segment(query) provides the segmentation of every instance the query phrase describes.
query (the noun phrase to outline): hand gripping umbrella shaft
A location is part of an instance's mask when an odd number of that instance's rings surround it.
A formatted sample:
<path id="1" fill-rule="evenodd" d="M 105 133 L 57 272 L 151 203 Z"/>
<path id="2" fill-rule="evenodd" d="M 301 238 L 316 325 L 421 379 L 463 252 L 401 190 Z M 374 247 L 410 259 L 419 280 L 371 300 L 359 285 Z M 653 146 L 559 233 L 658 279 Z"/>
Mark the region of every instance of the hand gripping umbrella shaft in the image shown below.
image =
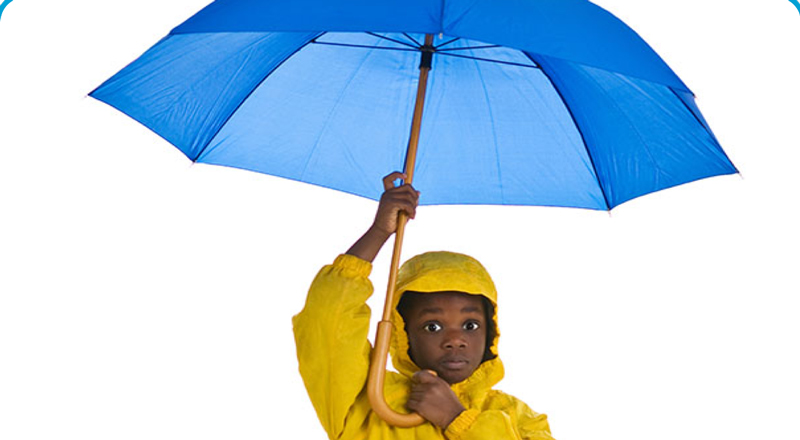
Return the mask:
<path id="1" fill-rule="evenodd" d="M 404 414 L 396 412 L 386 403 L 383 391 L 387 358 L 392 331 L 391 314 L 394 302 L 395 288 L 405 227 L 407 220 L 407 215 L 403 212 L 399 212 L 397 226 L 388 282 L 387 293 L 382 318 L 377 327 L 374 348 L 372 354 L 367 386 L 368 397 L 373 410 L 379 417 L 391 425 L 403 428 L 413 427 L 421 424 L 426 420 L 417 413 Z M 415 106 L 407 152 L 405 170 L 406 178 L 405 183 L 412 184 L 420 127 L 422 118 L 428 74 L 430 69 L 433 52 L 433 35 L 427 34 L 425 40 L 425 44 L 422 48 L 422 59 Z"/>

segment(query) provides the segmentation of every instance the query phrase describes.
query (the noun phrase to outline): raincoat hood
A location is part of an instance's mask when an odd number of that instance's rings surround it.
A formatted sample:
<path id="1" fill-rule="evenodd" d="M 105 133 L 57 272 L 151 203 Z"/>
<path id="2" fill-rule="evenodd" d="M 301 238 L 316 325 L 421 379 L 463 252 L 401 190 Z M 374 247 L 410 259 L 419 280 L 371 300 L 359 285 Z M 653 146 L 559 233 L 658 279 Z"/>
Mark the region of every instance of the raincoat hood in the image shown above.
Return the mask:
<path id="1" fill-rule="evenodd" d="M 403 318 L 397 310 L 397 306 L 404 293 L 409 291 L 434 294 L 438 292 L 454 291 L 486 297 L 493 305 L 494 312 L 492 318 L 495 329 L 495 335 L 492 341 L 487 341 L 494 358 L 483 362 L 467 379 L 451 386 L 458 391 L 468 393 L 473 390 L 485 390 L 492 387 L 503 378 L 504 370 L 498 354 L 497 347 L 500 332 L 497 317 L 497 293 L 494 283 L 485 268 L 476 259 L 463 254 L 441 251 L 426 253 L 413 257 L 402 265 L 398 273 L 392 315 L 393 330 L 390 351 L 394 367 L 402 374 L 409 377 L 421 369 L 410 359 L 408 338 Z"/>

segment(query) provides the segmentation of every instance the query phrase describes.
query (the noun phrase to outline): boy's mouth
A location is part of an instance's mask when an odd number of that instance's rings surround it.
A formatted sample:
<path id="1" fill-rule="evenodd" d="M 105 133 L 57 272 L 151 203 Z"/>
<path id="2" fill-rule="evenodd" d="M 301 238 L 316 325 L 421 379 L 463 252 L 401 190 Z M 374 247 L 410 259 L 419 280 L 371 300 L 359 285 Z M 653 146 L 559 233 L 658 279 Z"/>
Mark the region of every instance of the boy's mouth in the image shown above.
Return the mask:
<path id="1" fill-rule="evenodd" d="M 445 369 L 450 370 L 461 370 L 469 365 L 469 361 L 464 358 L 444 358 L 440 363 Z"/>

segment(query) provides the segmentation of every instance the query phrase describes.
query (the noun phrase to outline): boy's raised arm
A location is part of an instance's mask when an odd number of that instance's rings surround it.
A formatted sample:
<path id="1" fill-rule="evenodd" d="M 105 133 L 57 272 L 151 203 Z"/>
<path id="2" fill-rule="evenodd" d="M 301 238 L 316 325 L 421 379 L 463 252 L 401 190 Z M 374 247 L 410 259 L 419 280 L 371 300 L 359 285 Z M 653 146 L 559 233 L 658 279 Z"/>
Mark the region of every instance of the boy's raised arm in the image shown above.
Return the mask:
<path id="1" fill-rule="evenodd" d="M 300 372 L 312 403 L 322 424 L 330 438 L 339 438 L 348 424 L 359 425 L 359 421 L 347 419 L 361 417 L 365 414 L 351 414 L 351 409 L 359 394 L 365 387 L 371 348 L 367 339 L 370 321 L 370 312 L 366 302 L 373 290 L 368 277 L 371 270 L 371 262 L 389 237 L 395 232 L 397 215 L 402 209 L 413 219 L 418 195 L 408 184 L 395 188 L 391 183 L 394 179 L 405 177 L 400 173 L 392 173 L 383 180 L 391 186 L 382 196 L 374 222 L 368 230 L 350 249 L 346 255 L 340 255 L 333 264 L 321 269 L 311 286 L 303 310 L 293 318 L 293 323 Z"/>

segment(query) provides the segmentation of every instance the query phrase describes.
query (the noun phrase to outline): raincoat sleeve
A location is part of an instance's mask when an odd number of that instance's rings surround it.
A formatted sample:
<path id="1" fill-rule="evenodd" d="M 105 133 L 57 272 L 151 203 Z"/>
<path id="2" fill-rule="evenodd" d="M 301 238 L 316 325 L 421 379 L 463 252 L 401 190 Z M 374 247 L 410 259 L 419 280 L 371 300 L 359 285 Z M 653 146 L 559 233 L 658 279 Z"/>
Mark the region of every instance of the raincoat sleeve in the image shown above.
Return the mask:
<path id="1" fill-rule="evenodd" d="M 445 436 L 448 440 L 477 440 L 490 438 L 501 440 L 553 440 L 546 415 L 535 413 L 523 402 L 509 395 L 503 395 L 505 402 L 498 407 L 483 410 L 475 409 L 469 409 L 461 413 L 446 429 Z"/>
<path id="2" fill-rule="evenodd" d="M 340 255 L 333 264 L 322 268 L 311 285 L 304 309 L 293 318 L 293 322 L 300 373 L 303 379 L 308 393 L 320 421 L 330 438 L 338 438 L 344 428 L 346 417 L 350 408 L 365 385 L 369 366 L 370 345 L 367 339 L 370 321 L 370 309 L 365 303 L 374 290 L 368 278 L 371 271 L 371 263 L 350 255 Z"/>

